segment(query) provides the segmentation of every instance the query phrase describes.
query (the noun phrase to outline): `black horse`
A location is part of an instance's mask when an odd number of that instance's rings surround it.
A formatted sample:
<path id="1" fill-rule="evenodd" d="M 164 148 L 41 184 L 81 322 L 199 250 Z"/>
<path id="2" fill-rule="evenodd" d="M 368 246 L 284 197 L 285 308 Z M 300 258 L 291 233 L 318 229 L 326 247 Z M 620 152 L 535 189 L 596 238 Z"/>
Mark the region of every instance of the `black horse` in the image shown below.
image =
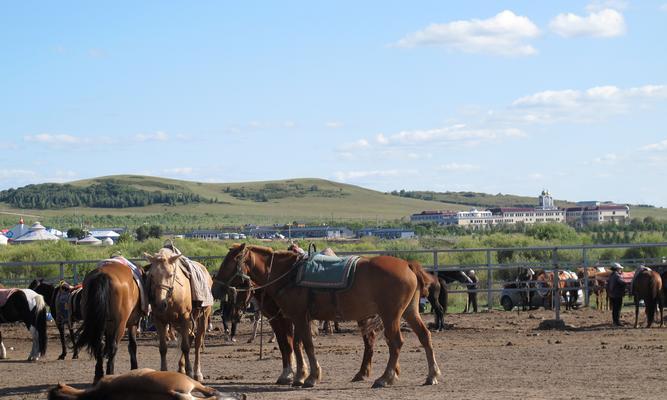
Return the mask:
<path id="1" fill-rule="evenodd" d="M 47 343 L 46 324 L 46 316 L 47 312 L 45 302 L 42 296 L 29 289 L 0 289 L 0 297 L 6 298 L 6 302 L 0 307 L 0 323 L 23 322 L 32 335 L 33 341 L 33 345 L 28 358 L 29 361 L 35 361 L 46 354 Z M 6 350 L 0 332 L 0 359 L 6 358 Z"/>
<path id="2" fill-rule="evenodd" d="M 46 301 L 50 309 L 58 329 L 62 348 L 62 352 L 58 358 L 60 360 L 64 360 L 67 354 L 67 347 L 65 341 L 65 324 L 68 327 L 70 338 L 73 344 L 73 355 L 72 359 L 78 359 L 78 351 L 72 325 L 73 322 L 82 320 L 81 309 L 81 290 L 77 290 L 65 282 L 61 282 L 58 286 L 46 283 L 41 280 L 33 280 L 29 286 L 29 288 L 42 295 Z"/>
<path id="3" fill-rule="evenodd" d="M 438 271 L 437 275 L 437 279 L 431 274 L 431 281 L 428 285 L 428 299 L 435 314 L 435 318 L 434 329 L 440 331 L 444 330 L 445 328 L 444 316 L 447 311 L 448 293 L 447 288 L 447 284 L 455 282 L 458 282 L 462 284 L 469 284 L 473 281 L 462 271 Z"/>

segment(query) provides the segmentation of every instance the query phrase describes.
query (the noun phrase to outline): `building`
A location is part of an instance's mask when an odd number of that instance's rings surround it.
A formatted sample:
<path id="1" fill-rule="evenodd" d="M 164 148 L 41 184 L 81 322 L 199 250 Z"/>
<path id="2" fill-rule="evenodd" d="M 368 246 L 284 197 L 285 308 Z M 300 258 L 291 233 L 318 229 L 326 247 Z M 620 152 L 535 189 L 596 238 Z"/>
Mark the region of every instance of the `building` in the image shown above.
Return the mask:
<path id="1" fill-rule="evenodd" d="M 420 213 L 411 215 L 410 220 L 414 223 L 435 223 L 446 226 L 459 226 L 475 228 L 485 227 L 502 224 L 515 224 L 520 223 L 524 224 L 547 223 L 567 223 L 576 226 L 583 226 L 598 223 L 626 223 L 629 219 L 629 206 L 594 201 L 579 202 L 577 207 L 562 209 L 556 207 L 553 198 L 548 190 L 543 190 L 538 197 L 538 207 L 500 207 L 492 208 L 482 211 L 475 209 L 465 212 L 443 211 L 424 211 Z"/>
<path id="2" fill-rule="evenodd" d="M 582 206 L 568 208 L 566 217 L 567 223 L 574 226 L 581 227 L 589 225 L 610 223 L 619 224 L 623 224 L 629 221 L 630 215 L 629 207 L 627 205 L 607 204 L 594 205 L 596 206 L 580 207 Z"/>
<path id="3" fill-rule="evenodd" d="M 385 239 L 408 239 L 416 237 L 414 230 L 405 229 L 397 228 L 365 228 L 357 231 L 357 237 L 371 236 L 380 238 Z"/>

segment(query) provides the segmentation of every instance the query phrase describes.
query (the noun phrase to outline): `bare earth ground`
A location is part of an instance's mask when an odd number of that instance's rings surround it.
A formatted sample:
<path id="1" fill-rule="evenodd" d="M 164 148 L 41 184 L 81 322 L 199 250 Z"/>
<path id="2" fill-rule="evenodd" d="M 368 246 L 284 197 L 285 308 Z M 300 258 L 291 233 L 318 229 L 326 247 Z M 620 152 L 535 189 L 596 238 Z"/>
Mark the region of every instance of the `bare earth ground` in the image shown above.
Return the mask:
<path id="1" fill-rule="evenodd" d="M 562 313 L 564 321 L 575 328 L 568 331 L 544 331 L 536 329 L 541 320 L 552 318 L 554 313 L 543 310 L 523 313 L 496 311 L 475 314 L 455 314 L 446 316 L 453 329 L 432 336 L 443 375 L 438 386 L 422 387 L 427 371 L 425 357 L 414 334 L 404 332 L 405 343 L 400 357 L 402 373 L 395 387 L 378 390 L 370 389 L 371 382 L 349 383 L 361 362 L 362 342 L 352 323 L 343 324 L 346 333 L 316 338 L 317 353 L 323 369 L 323 382 L 315 389 L 294 389 L 273 384 L 281 369 L 278 349 L 271 345 L 265 348 L 265 360 L 258 360 L 258 343 L 246 345 L 250 324 L 242 324 L 238 344 L 228 345 L 219 330 L 211 333 L 208 338 L 203 370 L 207 384 L 222 390 L 247 393 L 249 399 L 443 399 L 513 399 L 517 398 L 636 399 L 665 399 L 667 390 L 667 328 L 633 329 L 629 326 L 614 330 L 608 323 L 610 314 L 584 309 Z M 28 333 L 22 325 L 2 325 L 3 335 L 10 360 L 0 360 L 0 399 L 44 399 L 46 389 L 60 381 L 83 386 L 92 381 L 94 362 L 85 355 L 79 360 L 55 361 L 60 350 L 55 327 L 50 328 L 49 350 L 45 361 L 30 363 L 24 361 L 29 351 Z M 159 369 L 159 354 L 153 334 L 147 334 L 139 340 L 139 366 Z M 373 380 L 381 374 L 387 359 L 387 350 L 383 340 L 378 340 L 373 368 Z M 116 362 L 116 372 L 122 373 L 130 369 L 125 341 Z M 169 351 L 170 366 L 176 367 L 177 351 L 171 347 Z M 628 308 L 623 315 L 624 321 L 632 321 L 633 316 Z"/>

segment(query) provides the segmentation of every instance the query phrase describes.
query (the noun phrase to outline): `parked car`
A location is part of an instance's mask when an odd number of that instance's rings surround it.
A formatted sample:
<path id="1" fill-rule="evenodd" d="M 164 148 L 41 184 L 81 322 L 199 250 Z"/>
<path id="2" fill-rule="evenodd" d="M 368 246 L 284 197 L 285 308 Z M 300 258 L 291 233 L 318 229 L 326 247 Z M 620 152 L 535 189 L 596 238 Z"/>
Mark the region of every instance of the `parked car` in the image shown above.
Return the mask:
<path id="1" fill-rule="evenodd" d="M 529 284 L 534 285 L 526 289 L 525 287 L 519 288 L 518 282 L 506 282 L 503 287 L 500 298 L 500 302 L 504 310 L 509 311 L 516 307 L 529 306 L 529 308 L 537 308 L 545 306 L 545 297 L 548 292 L 548 288 L 541 286 L 540 287 L 538 282 L 530 282 Z M 578 306 L 582 306 L 584 301 L 584 292 L 579 288 L 576 304 Z M 561 304 L 565 304 L 568 300 L 567 295 L 561 297 Z M 530 304 L 527 304 L 528 298 L 530 298 Z M 531 296 L 526 296 L 527 292 Z"/>

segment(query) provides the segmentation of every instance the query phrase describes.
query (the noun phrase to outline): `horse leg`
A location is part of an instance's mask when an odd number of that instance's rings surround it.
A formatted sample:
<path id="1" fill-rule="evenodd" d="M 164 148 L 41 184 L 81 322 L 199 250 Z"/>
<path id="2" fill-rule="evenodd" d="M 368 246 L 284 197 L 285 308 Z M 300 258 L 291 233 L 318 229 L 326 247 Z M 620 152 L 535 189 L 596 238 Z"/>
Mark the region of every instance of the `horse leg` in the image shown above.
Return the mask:
<path id="1" fill-rule="evenodd" d="M 0 331 L 0 359 L 6 359 L 7 357 L 7 353 L 6 348 L 3 342 L 2 338 L 2 334 Z"/>
<path id="2" fill-rule="evenodd" d="M 277 341 L 281 353 L 283 369 L 281 374 L 277 380 L 276 384 L 286 385 L 291 384 L 294 376 L 294 373 L 292 368 L 293 360 L 293 336 L 291 322 L 281 316 L 273 318 L 269 321 Z"/>
<path id="3" fill-rule="evenodd" d="M 295 335 L 299 342 L 301 342 L 307 355 L 310 369 L 310 373 L 302 385 L 305 388 L 310 388 L 315 386 L 320 381 L 321 375 L 321 369 L 315 355 L 313 342 L 312 338 L 311 323 L 307 318 L 303 318 L 300 320 L 294 321 Z"/>
<path id="4" fill-rule="evenodd" d="M 381 377 L 376 380 L 372 386 L 372 388 L 382 388 L 391 385 L 395 382 L 398 365 L 398 356 L 403 343 L 402 336 L 400 330 L 400 316 L 398 315 L 393 316 L 381 315 L 383 321 L 385 337 L 389 350 L 389 357 L 385 371 Z"/>
<path id="5" fill-rule="evenodd" d="M 133 370 L 138 368 L 137 355 L 137 325 L 134 325 L 128 328 L 128 353 L 129 351 L 131 369 Z"/>
<path id="6" fill-rule="evenodd" d="M 168 347 L 167 344 L 167 327 L 164 323 L 157 319 L 153 320 L 157 331 L 159 342 L 159 350 L 161 362 L 160 371 L 168 371 L 167 356 Z"/>
<path id="7" fill-rule="evenodd" d="M 95 354 L 96 362 L 94 379 L 93 384 L 97 383 L 104 375 L 104 369 L 103 365 L 104 359 L 104 348 L 101 342 L 95 344 Z"/>
<path id="8" fill-rule="evenodd" d="M 190 322 L 189 319 L 184 319 L 179 325 L 178 331 L 181 337 L 181 350 L 182 354 L 179 363 L 179 372 L 183 373 L 192 378 L 193 374 L 192 365 L 190 359 L 190 337 L 189 326 Z"/>
<path id="9" fill-rule="evenodd" d="M 424 324 L 419 313 L 418 305 L 419 297 L 416 292 L 412 301 L 404 313 L 403 316 L 417 336 L 425 350 L 429 371 L 425 384 L 426 385 L 434 385 L 438 383 L 437 378 L 442 374 L 436 362 L 431 339 L 431 334 Z"/>
<path id="10" fill-rule="evenodd" d="M 79 348 L 78 347 L 76 343 L 74 332 L 72 326 L 72 324 L 68 323 L 67 322 L 69 332 L 70 340 L 72 341 L 73 345 L 73 354 L 72 359 L 78 359 Z"/>
<path id="11" fill-rule="evenodd" d="M 440 294 L 438 290 L 429 290 L 428 299 L 432 306 L 433 311 L 435 315 L 435 329 L 439 331 L 444 330 L 444 311 L 442 306 L 440 303 L 438 298 Z"/>
<path id="12" fill-rule="evenodd" d="M 116 341 L 115 338 L 120 335 L 107 334 L 105 338 L 105 351 L 107 359 L 107 363 L 106 372 L 107 375 L 113 375 L 115 367 L 115 358 L 120 340 Z M 124 331 L 124 328 L 118 328 L 119 331 Z"/>
<path id="13" fill-rule="evenodd" d="M 360 369 L 357 373 L 352 380 L 352 382 L 362 381 L 369 377 L 370 377 L 372 360 L 374 346 L 376 335 L 373 329 L 364 329 L 365 324 L 368 323 L 368 320 L 357 321 L 359 327 L 362 332 L 362 336 L 364 343 L 364 352 L 362 362 Z"/>
<path id="14" fill-rule="evenodd" d="M 294 326 L 294 334 L 293 349 L 296 360 L 296 370 L 292 384 L 292 386 L 297 387 L 303 386 L 305 380 L 308 373 L 308 369 L 305 360 L 304 354 L 304 350 L 302 346 L 302 336 L 298 336 L 296 331 L 296 323 Z M 310 325 L 308 325 L 307 329 L 310 329 Z"/>
<path id="15" fill-rule="evenodd" d="M 57 327 L 59 332 L 59 336 L 61 343 L 62 351 L 58 358 L 58 360 L 64 360 L 66 357 L 67 353 L 67 349 L 65 341 L 64 323 L 57 323 Z"/>
<path id="16" fill-rule="evenodd" d="M 646 328 L 650 328 L 652 326 L 653 320 L 655 316 L 656 305 L 654 300 L 652 299 L 645 299 L 645 312 L 647 324 Z"/>
<path id="17" fill-rule="evenodd" d="M 31 332 L 32 338 L 32 343 L 33 343 L 31 352 L 28 358 L 28 361 L 35 361 L 39 360 L 40 355 L 39 344 L 39 333 L 36 327 L 34 326 L 30 326 L 29 331 Z"/>
<path id="18" fill-rule="evenodd" d="M 635 329 L 638 327 L 638 323 L 639 305 L 639 300 L 637 296 L 635 294 L 634 298 L 635 308 L 635 318 L 634 327 Z"/>
<path id="19" fill-rule="evenodd" d="M 201 373 L 200 355 L 203 345 L 206 332 L 207 324 L 207 310 L 203 309 L 198 317 L 198 321 L 195 339 L 195 344 L 194 379 L 200 382 L 202 382 L 204 378 L 202 372 Z M 235 329 L 235 326 L 232 328 Z"/>

